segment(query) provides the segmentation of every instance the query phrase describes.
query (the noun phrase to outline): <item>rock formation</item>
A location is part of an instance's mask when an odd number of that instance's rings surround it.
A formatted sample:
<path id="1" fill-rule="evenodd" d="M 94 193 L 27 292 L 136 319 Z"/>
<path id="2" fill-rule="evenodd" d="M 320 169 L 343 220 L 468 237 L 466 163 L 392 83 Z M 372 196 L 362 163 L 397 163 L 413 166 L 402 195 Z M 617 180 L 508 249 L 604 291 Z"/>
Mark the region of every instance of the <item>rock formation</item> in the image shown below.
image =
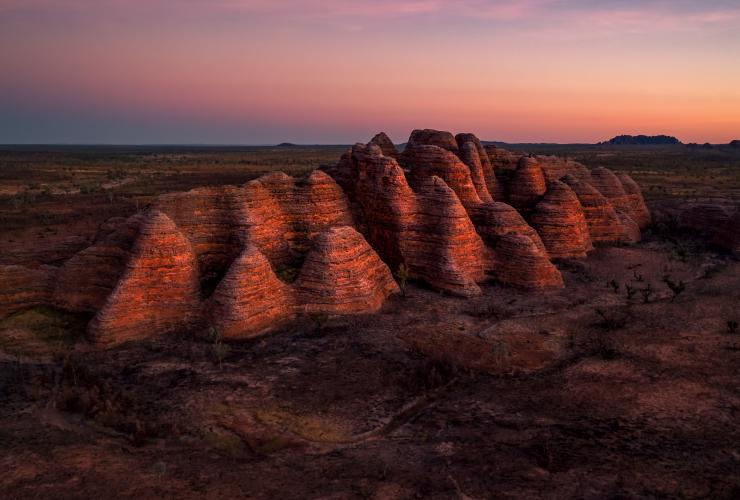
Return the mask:
<path id="1" fill-rule="evenodd" d="M 389 294 L 400 291 L 389 269 L 356 230 L 348 226 L 330 228 L 316 239 L 312 250 L 308 255 L 295 284 L 296 291 L 303 312 L 314 313 L 346 314 L 378 311 Z"/>
<path id="2" fill-rule="evenodd" d="M 268 260 L 255 245 L 249 245 L 235 261 L 209 300 L 207 313 L 212 324 L 222 338 L 236 338 L 256 336 L 275 328 L 294 316 L 295 302 L 291 288 L 276 277 Z"/>
<path id="3" fill-rule="evenodd" d="M 645 204 L 642 192 L 638 184 L 628 175 L 624 173 L 621 173 L 617 176 L 620 181 L 628 197 L 630 204 L 633 218 L 640 228 L 643 229 L 650 225 L 651 220 L 651 216 L 646 204 Z"/>
<path id="4" fill-rule="evenodd" d="M 611 203 L 594 187 L 590 184 L 580 181 L 570 174 L 566 174 L 562 179 L 575 193 L 583 209 L 591 238 L 593 242 L 613 243 L 627 241 L 632 241 Z"/>
<path id="5" fill-rule="evenodd" d="M 417 129 L 412 131 L 412 132 L 407 143 L 407 149 L 420 145 L 434 145 L 450 151 L 457 151 L 458 146 L 454 136 L 450 132 L 431 129 Z"/>
<path id="6" fill-rule="evenodd" d="M 530 210 L 546 192 L 546 180 L 537 160 L 531 157 L 522 157 L 519 161 L 517 168 L 514 172 L 507 187 L 508 199 L 513 206 L 519 210 Z"/>
<path id="7" fill-rule="evenodd" d="M 191 243 L 170 218 L 161 212 L 154 211 L 149 219 L 141 226 L 140 235 L 132 251 L 132 256 L 120 281 L 90 324 L 88 330 L 91 340 L 104 344 L 109 344 L 164 334 L 181 329 L 185 330 L 197 323 L 200 310 L 197 259 Z"/>
<path id="8" fill-rule="evenodd" d="M 583 209 L 575 193 L 564 183 L 560 181 L 554 181 L 549 184 L 544 198 L 537 204 L 531 217 L 533 226 L 539 234 L 551 258 L 570 258 L 585 257 L 586 253 L 593 248 Z"/>
<path id="9" fill-rule="evenodd" d="M 460 158 L 468 165 L 472 173 L 479 163 L 482 171 L 483 177 L 489 193 L 494 200 L 501 201 L 504 199 L 504 192 L 503 187 L 496 177 L 492 163 L 486 150 L 479 139 L 473 133 L 463 133 L 455 136 L 460 152 Z M 472 143 L 472 147 L 465 145 Z M 485 198 L 481 195 L 481 199 Z"/>
<path id="10" fill-rule="evenodd" d="M 125 269 L 130 256 L 130 252 L 137 236 L 142 219 L 141 215 L 135 215 L 127 219 L 108 221 L 100 230 L 93 245 L 76 254 L 62 265 L 59 271 L 53 296 L 53 302 L 57 307 L 76 312 L 97 312 L 104 304 L 106 299 L 114 289 Z"/>
<path id="11" fill-rule="evenodd" d="M 502 283 L 529 289 L 538 289 L 559 288 L 563 287 L 563 280 L 559 271 L 552 263 L 546 251 L 535 243 L 533 239 L 523 234 L 511 233 L 501 237 L 495 249 L 495 278 Z"/>
<path id="12" fill-rule="evenodd" d="M 62 309 L 96 313 L 87 330 L 92 341 L 108 344 L 213 325 L 223 338 L 250 337 L 264 333 L 303 313 L 348 314 L 377 311 L 389 295 L 399 291 L 391 273 L 404 264 L 410 277 L 439 290 L 462 296 L 481 294 L 480 284 L 491 278 L 499 283 L 530 289 L 563 287 L 563 278 L 551 259 L 582 257 L 592 248 L 591 242 L 639 241 L 640 225 L 649 223 L 649 215 L 638 186 L 627 176 L 619 178 L 605 168 L 591 171 L 577 162 L 550 157 L 528 157 L 484 145 L 472 134 L 457 134 L 428 129 L 414 130 L 402 155 L 382 132 L 366 144 L 357 143 L 336 164 L 298 180 L 279 172 L 260 177 L 240 187 L 203 188 L 160 196 L 143 214 L 104 223 L 92 245 L 65 262 L 56 278 L 56 268 L 31 269 L 9 266 L 0 269 L 0 277 L 12 284 L 13 294 L 0 295 L 0 314 L 31 305 L 53 303 Z M 504 184 L 494 173 L 503 169 Z M 728 240 L 730 247 L 737 248 L 737 240 Z"/>
<path id="13" fill-rule="evenodd" d="M 383 155 L 396 159 L 398 160 L 399 154 L 397 149 L 389 137 L 384 132 L 380 132 L 373 137 L 370 142 L 377 145 L 381 150 Z"/>

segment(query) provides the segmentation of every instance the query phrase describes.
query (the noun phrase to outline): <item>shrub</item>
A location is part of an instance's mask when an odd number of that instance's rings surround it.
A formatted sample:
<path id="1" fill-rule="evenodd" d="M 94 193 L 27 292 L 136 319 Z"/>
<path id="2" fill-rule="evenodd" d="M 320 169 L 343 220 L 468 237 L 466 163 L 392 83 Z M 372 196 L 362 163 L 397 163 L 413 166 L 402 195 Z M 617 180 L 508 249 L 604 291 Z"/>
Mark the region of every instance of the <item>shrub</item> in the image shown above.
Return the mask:
<path id="1" fill-rule="evenodd" d="M 672 301 L 685 290 L 686 286 L 685 282 L 681 280 L 675 282 L 670 278 L 671 277 L 667 275 L 663 277 L 663 281 L 673 293 L 671 300 Z"/>
<path id="2" fill-rule="evenodd" d="M 735 334 L 739 332 L 738 331 L 739 326 L 738 321 L 734 320 L 728 320 L 727 323 L 727 333 L 731 334 Z"/>
<path id="3" fill-rule="evenodd" d="M 406 297 L 406 293 L 407 281 L 409 277 L 409 271 L 405 263 L 400 263 L 395 274 L 396 279 L 403 296 Z"/>

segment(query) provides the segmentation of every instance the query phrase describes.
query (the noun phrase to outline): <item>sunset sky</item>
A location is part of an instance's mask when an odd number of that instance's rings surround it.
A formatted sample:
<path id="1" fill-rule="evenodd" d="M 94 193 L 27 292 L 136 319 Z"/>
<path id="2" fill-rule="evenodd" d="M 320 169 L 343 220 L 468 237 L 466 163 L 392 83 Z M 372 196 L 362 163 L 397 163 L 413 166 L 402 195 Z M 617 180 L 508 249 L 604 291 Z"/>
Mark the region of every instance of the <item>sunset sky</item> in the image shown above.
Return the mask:
<path id="1" fill-rule="evenodd" d="M 475 132 L 481 139 L 514 142 L 595 142 L 621 133 L 672 134 L 687 142 L 727 142 L 740 137 L 740 0 L 520 0 L 294 0 L 0 0 L 0 143 L 265 144 L 287 141 L 299 143 L 355 143 L 385 129 L 396 142 L 404 142 L 413 127 Z"/>

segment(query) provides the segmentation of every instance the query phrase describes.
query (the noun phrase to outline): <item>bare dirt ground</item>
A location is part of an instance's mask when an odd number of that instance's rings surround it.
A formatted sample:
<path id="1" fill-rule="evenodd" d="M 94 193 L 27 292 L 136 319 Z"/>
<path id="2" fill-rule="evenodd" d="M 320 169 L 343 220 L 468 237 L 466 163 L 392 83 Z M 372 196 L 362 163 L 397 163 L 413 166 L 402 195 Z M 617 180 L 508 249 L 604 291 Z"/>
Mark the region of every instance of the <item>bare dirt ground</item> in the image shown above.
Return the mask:
<path id="1" fill-rule="evenodd" d="M 7 498 L 468 498 L 737 498 L 740 492 L 740 337 L 731 324 L 740 319 L 740 263 L 656 224 L 639 245 L 598 249 L 585 260 L 560 262 L 567 288 L 533 295 L 490 283 L 481 297 L 468 300 L 442 295 L 411 283 L 406 296 L 390 299 L 379 314 L 355 317 L 307 317 L 267 337 L 222 345 L 192 332 L 100 351 L 81 340 L 87 318 L 38 307 L 0 320 L 0 494 Z M 44 205 L 30 204 L 29 219 L 6 198 L 3 215 L 17 224 L 0 234 L 3 246 L 10 239 L 40 244 L 35 232 L 47 232 L 37 213 L 69 211 L 71 223 L 48 224 L 66 237 L 88 238 L 108 201 L 103 193 L 45 196 Z M 237 183 L 256 174 L 229 163 L 236 173 L 221 176 L 217 167 L 206 183 L 199 173 L 193 184 Z M 139 188 L 148 197 L 171 184 L 165 180 L 116 185 L 116 200 Z M 680 200 L 682 196 L 653 189 L 642 181 L 651 204 Z M 27 262 L 43 252 L 14 253 L 2 248 L 3 261 Z M 333 155 L 334 150 L 314 153 L 295 172 Z M 733 185 L 726 182 L 714 188 L 734 204 Z M 190 185 L 187 173 L 177 176 L 177 190 Z M 667 169 L 665 185 L 672 186 L 692 179 L 675 180 Z M 725 175 L 738 175 L 733 162 Z M 75 168 L 86 172 L 90 167 L 83 161 Z"/>

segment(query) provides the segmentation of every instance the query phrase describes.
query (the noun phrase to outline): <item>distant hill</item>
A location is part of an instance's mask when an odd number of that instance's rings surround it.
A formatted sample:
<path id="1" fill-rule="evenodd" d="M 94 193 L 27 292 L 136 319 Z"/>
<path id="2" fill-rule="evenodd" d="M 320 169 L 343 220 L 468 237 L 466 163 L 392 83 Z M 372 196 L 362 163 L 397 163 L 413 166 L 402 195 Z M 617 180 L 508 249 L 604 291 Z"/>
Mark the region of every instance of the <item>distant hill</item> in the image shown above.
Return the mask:
<path id="1" fill-rule="evenodd" d="M 729 144 L 730 147 L 735 148 L 740 148 L 740 140 L 732 140 Z"/>
<path id="2" fill-rule="evenodd" d="M 296 147 L 297 145 L 293 143 L 285 142 L 279 144 L 275 147 Z"/>
<path id="3" fill-rule="evenodd" d="M 674 145 L 683 144 L 678 139 L 672 136 L 662 135 L 653 136 L 639 135 L 635 136 L 629 135 L 621 135 L 615 137 L 608 141 L 599 144 L 618 145 Z"/>

